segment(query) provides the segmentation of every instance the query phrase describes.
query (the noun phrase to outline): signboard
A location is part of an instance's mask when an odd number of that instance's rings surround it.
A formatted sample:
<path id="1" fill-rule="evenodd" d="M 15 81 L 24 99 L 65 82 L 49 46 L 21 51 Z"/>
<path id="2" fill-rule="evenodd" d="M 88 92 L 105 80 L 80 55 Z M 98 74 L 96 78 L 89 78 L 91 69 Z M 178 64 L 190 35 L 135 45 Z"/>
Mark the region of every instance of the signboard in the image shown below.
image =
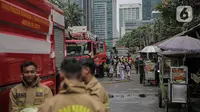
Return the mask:
<path id="1" fill-rule="evenodd" d="M 186 77 L 188 76 L 187 71 L 187 67 L 171 67 L 171 82 L 176 83 L 187 83 L 188 78 Z"/>
<path id="2" fill-rule="evenodd" d="M 74 26 L 72 27 L 73 33 L 83 32 L 82 33 L 84 32 L 85 34 L 87 31 L 87 26 Z"/>
<path id="3" fill-rule="evenodd" d="M 27 27 L 32 29 L 35 30 L 39 31 L 43 33 L 48 33 L 49 31 L 49 24 L 50 24 L 48 20 L 40 16 L 28 11 L 29 10 L 24 9 L 13 4 L 6 1 L 0 1 L 0 15 L 4 15 L 2 16 L 0 16 L 0 20 L 1 20 L 11 23 L 16 24 L 18 25 Z"/>

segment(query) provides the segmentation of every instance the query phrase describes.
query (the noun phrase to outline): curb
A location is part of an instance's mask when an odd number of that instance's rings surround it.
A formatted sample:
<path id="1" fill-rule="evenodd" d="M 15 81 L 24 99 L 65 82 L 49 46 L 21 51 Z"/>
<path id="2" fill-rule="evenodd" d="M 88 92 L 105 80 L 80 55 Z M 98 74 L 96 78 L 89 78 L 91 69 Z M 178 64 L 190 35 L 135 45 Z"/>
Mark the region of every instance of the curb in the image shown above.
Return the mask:
<path id="1" fill-rule="evenodd" d="M 127 80 L 125 81 L 121 81 L 109 82 L 100 82 L 103 84 L 110 84 L 121 83 L 135 81 L 133 80 Z"/>

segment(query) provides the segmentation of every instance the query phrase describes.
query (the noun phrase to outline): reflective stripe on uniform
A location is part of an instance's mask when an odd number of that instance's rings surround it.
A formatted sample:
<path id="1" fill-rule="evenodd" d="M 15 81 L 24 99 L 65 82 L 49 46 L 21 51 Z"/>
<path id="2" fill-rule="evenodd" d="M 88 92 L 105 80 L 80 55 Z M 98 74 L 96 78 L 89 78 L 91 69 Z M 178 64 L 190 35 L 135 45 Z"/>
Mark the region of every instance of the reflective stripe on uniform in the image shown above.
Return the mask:
<path id="1" fill-rule="evenodd" d="M 110 108 L 109 105 L 109 100 L 108 102 L 104 104 L 106 108 Z"/>

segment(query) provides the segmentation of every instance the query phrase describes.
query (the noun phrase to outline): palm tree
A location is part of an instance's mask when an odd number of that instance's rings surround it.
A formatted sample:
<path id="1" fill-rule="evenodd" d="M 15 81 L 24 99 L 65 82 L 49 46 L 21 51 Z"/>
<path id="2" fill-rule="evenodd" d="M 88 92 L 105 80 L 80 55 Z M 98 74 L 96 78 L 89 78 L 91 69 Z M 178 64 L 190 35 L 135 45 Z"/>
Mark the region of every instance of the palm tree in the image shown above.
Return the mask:
<path id="1" fill-rule="evenodd" d="M 68 26 L 80 26 L 81 25 L 82 17 L 84 16 L 82 8 L 81 10 L 78 5 L 74 3 L 75 4 L 69 4 L 67 10 L 64 10 L 65 15 L 68 21 L 67 24 L 68 22 Z"/>
<path id="2" fill-rule="evenodd" d="M 65 27 L 67 28 L 69 26 L 80 26 L 82 21 L 82 17 L 84 16 L 83 10 L 75 3 L 71 4 L 68 0 L 50 0 L 50 2 L 51 2 L 57 6 L 64 11 L 65 19 Z"/>

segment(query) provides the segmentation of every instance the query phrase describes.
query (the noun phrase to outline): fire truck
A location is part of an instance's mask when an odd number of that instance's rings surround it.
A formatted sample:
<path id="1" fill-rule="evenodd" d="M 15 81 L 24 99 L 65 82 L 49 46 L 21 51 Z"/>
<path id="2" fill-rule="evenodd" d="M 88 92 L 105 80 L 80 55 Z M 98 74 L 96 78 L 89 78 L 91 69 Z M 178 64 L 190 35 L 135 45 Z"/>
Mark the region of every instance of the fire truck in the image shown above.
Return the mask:
<path id="1" fill-rule="evenodd" d="M 103 65 L 107 58 L 106 57 L 106 43 L 105 41 L 101 41 L 96 38 L 96 35 L 92 34 L 91 32 L 87 31 L 87 27 L 85 26 L 74 26 L 70 28 L 66 32 L 66 44 L 67 58 L 74 57 L 79 60 L 80 59 L 89 58 L 93 58 L 97 66 L 96 71 L 96 75 L 100 76 L 104 75 Z"/>
<path id="2" fill-rule="evenodd" d="M 34 62 L 38 65 L 38 72 L 37 70 L 38 75 L 43 80 L 40 82 L 51 88 L 52 91 L 55 95 L 56 91 L 56 69 L 64 58 L 66 54 L 65 40 L 64 19 L 64 14 L 62 11 L 46 0 L 0 0 L 0 112 L 9 112 L 9 93 L 10 89 L 21 82 L 21 76 L 20 65 L 25 61 L 30 60 Z"/>

